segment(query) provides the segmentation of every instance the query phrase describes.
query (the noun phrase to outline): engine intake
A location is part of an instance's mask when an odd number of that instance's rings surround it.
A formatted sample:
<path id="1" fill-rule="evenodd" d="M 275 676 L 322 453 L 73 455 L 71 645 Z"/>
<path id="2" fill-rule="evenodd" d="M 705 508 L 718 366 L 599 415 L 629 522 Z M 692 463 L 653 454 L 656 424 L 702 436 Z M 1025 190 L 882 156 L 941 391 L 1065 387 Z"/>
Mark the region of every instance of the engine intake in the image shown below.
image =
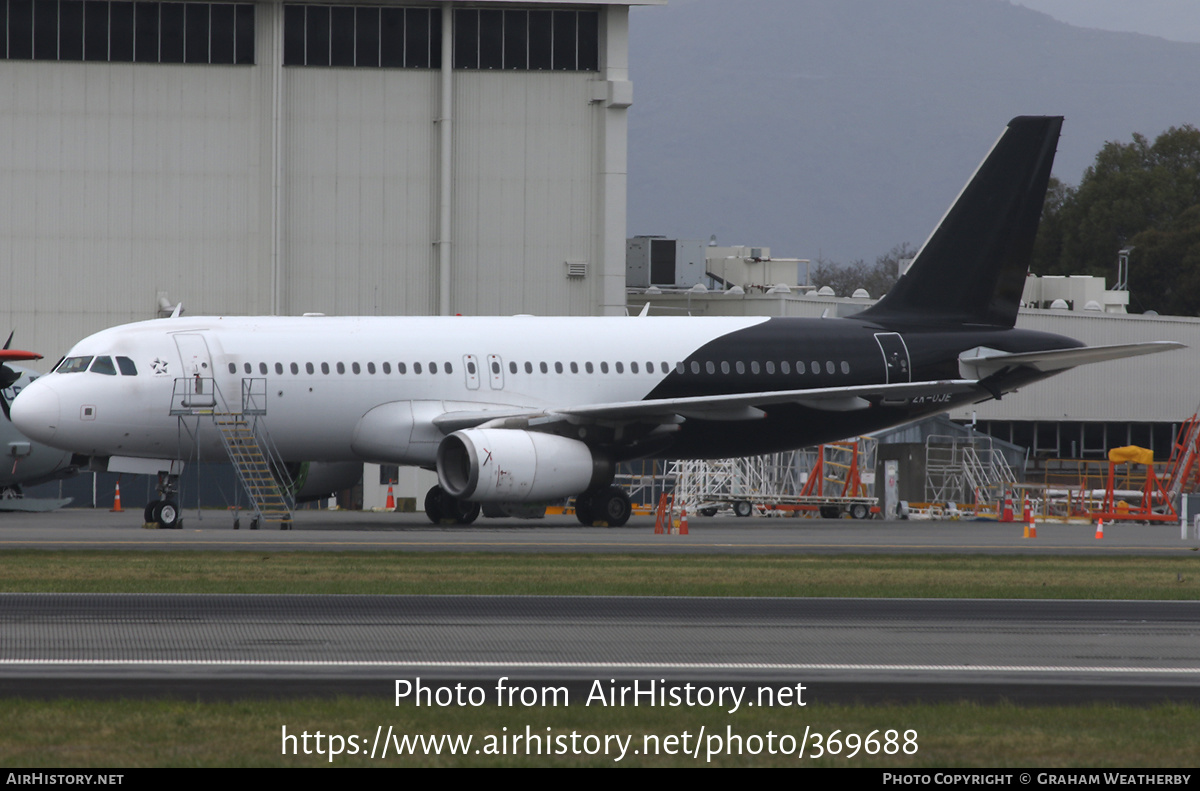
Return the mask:
<path id="1" fill-rule="evenodd" d="M 455 432 L 443 439 L 438 448 L 437 469 L 440 486 L 454 497 L 475 502 L 530 502 L 564 498 L 607 483 L 614 475 L 611 461 L 596 455 L 584 442 L 555 435 L 510 429 L 467 429 Z"/>

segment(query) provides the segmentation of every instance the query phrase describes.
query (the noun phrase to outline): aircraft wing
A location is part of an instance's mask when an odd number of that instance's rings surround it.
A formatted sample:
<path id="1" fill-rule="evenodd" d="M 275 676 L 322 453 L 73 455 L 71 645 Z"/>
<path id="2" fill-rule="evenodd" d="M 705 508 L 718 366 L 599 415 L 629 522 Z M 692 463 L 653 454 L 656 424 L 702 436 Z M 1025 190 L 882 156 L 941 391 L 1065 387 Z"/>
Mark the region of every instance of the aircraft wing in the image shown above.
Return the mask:
<path id="1" fill-rule="evenodd" d="M 1186 347 L 1181 343 L 1170 341 L 1156 341 L 1139 343 L 1073 348 L 1022 353 L 1009 353 L 983 347 L 977 347 L 961 354 L 959 358 L 960 375 L 983 379 L 1004 369 L 1019 366 L 1026 366 L 1042 372 L 1053 372 L 1091 363 L 1156 353 Z"/>
<path id="2" fill-rule="evenodd" d="M 444 433 L 510 419 L 526 422 L 529 427 L 565 420 L 572 422 L 598 421 L 633 422 L 644 420 L 664 421 L 676 417 L 717 420 L 753 420 L 766 416 L 763 408 L 774 404 L 793 403 L 828 411 L 850 411 L 869 407 L 872 400 L 891 400 L 962 393 L 972 390 L 978 384 L 973 380 L 941 380 L 922 382 L 724 394 L 595 404 L 573 407 L 531 410 L 512 407 L 487 410 L 447 412 L 433 419 L 434 424 Z"/>

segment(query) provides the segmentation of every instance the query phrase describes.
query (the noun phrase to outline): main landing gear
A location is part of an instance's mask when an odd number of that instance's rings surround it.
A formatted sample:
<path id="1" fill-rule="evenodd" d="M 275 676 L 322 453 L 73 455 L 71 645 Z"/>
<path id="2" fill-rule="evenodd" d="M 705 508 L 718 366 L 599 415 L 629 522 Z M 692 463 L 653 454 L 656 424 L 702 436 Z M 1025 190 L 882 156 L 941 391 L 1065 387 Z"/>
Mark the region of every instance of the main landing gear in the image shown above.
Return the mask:
<path id="1" fill-rule="evenodd" d="M 427 492 L 424 504 L 427 517 L 435 524 L 452 524 L 467 525 L 472 523 L 479 516 L 481 508 L 480 504 L 457 499 L 448 493 L 440 486 L 434 486 Z"/>
<path id="2" fill-rule="evenodd" d="M 179 476 L 160 472 L 158 476 L 157 490 L 161 499 L 153 501 L 147 504 L 144 511 L 144 526 L 149 528 L 168 529 L 182 529 L 183 525 L 180 508 L 177 503 Z"/>
<path id="3" fill-rule="evenodd" d="M 586 491 L 575 497 L 575 513 L 580 523 L 586 526 L 591 526 L 597 523 L 604 523 L 611 527 L 621 527 L 627 523 L 632 513 L 632 505 L 629 496 L 621 487 L 610 486 L 599 489 Z"/>

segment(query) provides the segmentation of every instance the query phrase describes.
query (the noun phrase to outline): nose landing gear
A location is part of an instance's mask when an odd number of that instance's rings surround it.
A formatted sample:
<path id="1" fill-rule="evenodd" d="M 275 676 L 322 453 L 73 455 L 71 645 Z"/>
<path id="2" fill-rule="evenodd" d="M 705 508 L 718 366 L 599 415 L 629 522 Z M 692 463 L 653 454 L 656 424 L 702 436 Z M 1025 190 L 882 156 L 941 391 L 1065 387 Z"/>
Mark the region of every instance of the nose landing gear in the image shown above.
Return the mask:
<path id="1" fill-rule="evenodd" d="M 144 511 L 144 527 L 150 529 L 182 529 L 183 522 L 177 500 L 179 485 L 179 475 L 160 472 L 158 476 L 157 491 L 162 499 L 153 501 L 147 504 Z"/>

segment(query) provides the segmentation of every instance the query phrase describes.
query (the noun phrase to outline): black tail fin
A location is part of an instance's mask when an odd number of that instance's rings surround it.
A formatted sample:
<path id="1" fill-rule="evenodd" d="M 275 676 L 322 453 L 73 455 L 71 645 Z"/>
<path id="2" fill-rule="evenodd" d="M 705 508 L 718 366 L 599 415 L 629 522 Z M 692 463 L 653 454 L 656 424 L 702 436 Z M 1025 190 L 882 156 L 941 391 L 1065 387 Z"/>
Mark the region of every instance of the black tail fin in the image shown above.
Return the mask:
<path id="1" fill-rule="evenodd" d="M 950 323 L 1014 326 L 1062 123 L 1062 117 L 1019 117 L 1013 119 L 916 257 L 908 271 L 878 303 L 859 315 L 879 320 L 914 320 Z"/>

